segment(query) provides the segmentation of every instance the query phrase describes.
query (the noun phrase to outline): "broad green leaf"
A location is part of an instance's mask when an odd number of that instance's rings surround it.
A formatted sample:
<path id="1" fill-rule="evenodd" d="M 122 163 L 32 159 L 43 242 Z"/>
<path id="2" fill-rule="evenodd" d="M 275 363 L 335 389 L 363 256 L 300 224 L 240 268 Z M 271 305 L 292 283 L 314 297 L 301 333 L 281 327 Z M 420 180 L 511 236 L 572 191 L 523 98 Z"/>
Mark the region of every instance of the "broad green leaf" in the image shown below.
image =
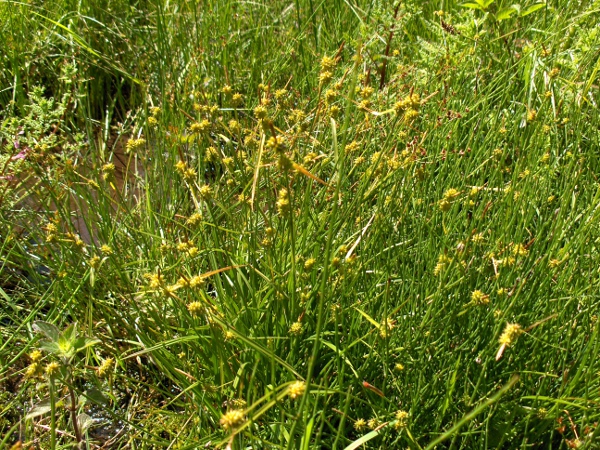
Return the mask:
<path id="1" fill-rule="evenodd" d="M 27 414 L 25 418 L 27 420 L 35 418 L 51 412 L 51 407 L 50 398 L 43 400 L 37 404 L 32 407 Z"/>
<path id="2" fill-rule="evenodd" d="M 510 7 L 505 8 L 501 10 L 497 13 L 496 18 L 498 21 L 505 20 L 509 18 L 514 14 L 518 12 L 517 11 L 514 6 L 515 5 L 511 5 Z"/>
<path id="3" fill-rule="evenodd" d="M 57 355 L 61 353 L 61 347 L 60 347 L 58 342 L 52 341 L 48 341 L 44 342 L 40 342 L 40 348 L 45 351 L 51 354 Z"/>
<path id="4" fill-rule="evenodd" d="M 57 342 L 60 335 L 59 329 L 54 325 L 50 323 L 43 321 L 35 321 L 32 327 L 34 331 L 39 332 L 43 334 L 52 341 Z"/>
<path id="5" fill-rule="evenodd" d="M 481 1 L 477 3 L 481 3 L 484 9 L 487 9 L 489 6 L 495 2 L 495 0 L 481 0 Z"/>
<path id="6" fill-rule="evenodd" d="M 99 389 L 95 388 L 87 389 L 80 398 L 80 404 L 85 404 L 88 400 L 98 405 L 103 405 L 109 403 L 108 399 Z"/>
<path id="7" fill-rule="evenodd" d="M 541 2 L 543 3 L 537 3 L 524 8 L 520 15 L 522 16 L 520 17 L 524 17 L 536 11 L 545 7 L 546 7 L 546 2 Z"/>

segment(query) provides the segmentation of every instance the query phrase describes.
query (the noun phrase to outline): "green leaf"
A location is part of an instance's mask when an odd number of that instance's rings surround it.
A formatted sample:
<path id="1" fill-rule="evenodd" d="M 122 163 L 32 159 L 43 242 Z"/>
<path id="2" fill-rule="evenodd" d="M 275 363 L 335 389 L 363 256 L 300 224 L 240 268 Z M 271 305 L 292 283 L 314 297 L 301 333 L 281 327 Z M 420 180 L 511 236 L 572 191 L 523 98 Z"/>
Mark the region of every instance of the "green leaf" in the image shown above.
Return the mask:
<path id="1" fill-rule="evenodd" d="M 459 6 L 461 6 L 466 8 L 479 10 L 483 10 L 483 9 L 480 5 L 476 3 L 472 3 L 468 2 L 469 3 L 464 3 Z"/>
<path id="2" fill-rule="evenodd" d="M 517 13 L 517 8 L 516 10 L 515 5 L 512 5 L 508 7 L 501 10 L 496 14 L 496 18 L 498 21 L 505 20 L 509 18 L 514 14 Z"/>
<path id="3" fill-rule="evenodd" d="M 385 424 L 384 426 L 374 430 L 366 434 L 357 440 L 352 442 L 351 444 L 344 448 L 344 450 L 354 450 L 360 447 L 365 443 L 376 437 L 380 434 L 380 430 L 389 424 Z"/>
<path id="4" fill-rule="evenodd" d="M 51 412 L 51 407 L 50 398 L 43 400 L 37 404 L 32 407 L 27 414 L 25 418 L 27 420 L 35 418 Z"/>
<path id="5" fill-rule="evenodd" d="M 51 341 L 47 341 L 45 342 L 41 342 L 40 344 L 40 348 L 45 351 L 51 354 L 57 355 L 61 353 L 61 348 L 58 343 L 58 342 Z"/>
<path id="6" fill-rule="evenodd" d="M 77 324 L 76 322 L 71 324 L 66 328 L 62 331 L 61 336 L 66 340 L 72 343 L 76 339 L 77 335 Z"/>
<path id="7" fill-rule="evenodd" d="M 73 356 L 75 352 L 73 346 L 73 341 L 69 339 L 63 335 L 60 335 L 58 341 L 58 354 L 62 357 L 69 358 Z"/>
<path id="8" fill-rule="evenodd" d="M 81 337 L 76 339 L 73 343 L 74 351 L 78 352 L 88 347 L 90 347 L 98 343 L 100 343 L 100 340 L 93 338 L 83 337 Z"/>
<path id="9" fill-rule="evenodd" d="M 307 426 L 304 435 L 302 436 L 301 447 L 302 450 L 309 450 L 309 446 L 311 441 L 311 437 L 314 425 L 314 417 L 312 417 Z"/>
<path id="10" fill-rule="evenodd" d="M 34 331 L 44 334 L 46 337 L 52 341 L 57 342 L 60 335 L 59 329 L 54 325 L 50 323 L 43 321 L 35 321 L 32 327 Z"/>
<path id="11" fill-rule="evenodd" d="M 529 6 L 524 9 L 519 16 L 524 17 L 536 11 L 545 7 L 546 7 L 546 3 L 544 2 L 540 2 L 542 3 L 537 3 Z"/>
<path id="12" fill-rule="evenodd" d="M 92 388 L 87 390 L 83 394 L 83 399 L 80 399 L 80 402 L 83 400 L 87 401 L 88 400 L 98 405 L 104 405 L 109 403 L 108 399 L 98 388 Z"/>

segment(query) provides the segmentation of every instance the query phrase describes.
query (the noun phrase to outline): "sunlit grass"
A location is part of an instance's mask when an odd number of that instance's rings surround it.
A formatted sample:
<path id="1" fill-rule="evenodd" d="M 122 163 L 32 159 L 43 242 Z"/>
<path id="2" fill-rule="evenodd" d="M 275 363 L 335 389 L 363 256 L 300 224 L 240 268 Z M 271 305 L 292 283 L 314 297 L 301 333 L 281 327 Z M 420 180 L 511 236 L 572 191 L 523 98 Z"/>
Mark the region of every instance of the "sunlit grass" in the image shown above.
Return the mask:
<path id="1" fill-rule="evenodd" d="M 53 10 L 30 4 L 3 3 L 5 58 L 0 166 L 2 341 L 0 351 L 2 444 L 62 448 L 79 441 L 93 448 L 313 448 L 592 448 L 599 435 L 598 238 L 598 70 L 597 5 L 556 2 L 519 19 L 517 12 L 504 21 L 494 1 L 488 15 L 447 1 L 442 6 L 403 1 L 399 7 L 373 2 L 214 2 L 195 6 L 189 2 L 96 5 L 61 2 Z M 32 51 L 19 47 L 22 39 L 30 39 Z"/>

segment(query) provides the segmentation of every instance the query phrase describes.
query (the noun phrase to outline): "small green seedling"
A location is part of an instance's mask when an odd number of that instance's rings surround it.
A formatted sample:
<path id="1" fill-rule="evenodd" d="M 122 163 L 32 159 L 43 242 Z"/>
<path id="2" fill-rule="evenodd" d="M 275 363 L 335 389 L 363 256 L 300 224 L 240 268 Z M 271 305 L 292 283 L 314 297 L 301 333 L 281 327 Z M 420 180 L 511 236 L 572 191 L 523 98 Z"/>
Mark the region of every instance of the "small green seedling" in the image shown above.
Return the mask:
<path id="1" fill-rule="evenodd" d="M 49 397 L 43 400 L 31 409 L 26 418 L 31 419 L 49 413 L 51 414 L 51 441 L 50 448 L 54 450 L 56 446 L 56 408 L 63 405 L 65 400 L 57 396 L 57 381 L 62 383 L 68 392 L 69 407 L 73 430 L 79 447 L 83 449 L 85 432 L 92 425 L 93 421 L 87 414 L 77 414 L 78 406 L 74 389 L 74 374 L 77 364 L 76 356 L 83 350 L 97 344 L 99 340 L 79 335 L 76 323 L 71 324 L 61 331 L 54 325 L 47 322 L 38 321 L 33 324 L 33 329 L 45 337 L 40 344 L 40 349 L 48 353 L 51 358 L 43 370 L 48 382 Z"/>

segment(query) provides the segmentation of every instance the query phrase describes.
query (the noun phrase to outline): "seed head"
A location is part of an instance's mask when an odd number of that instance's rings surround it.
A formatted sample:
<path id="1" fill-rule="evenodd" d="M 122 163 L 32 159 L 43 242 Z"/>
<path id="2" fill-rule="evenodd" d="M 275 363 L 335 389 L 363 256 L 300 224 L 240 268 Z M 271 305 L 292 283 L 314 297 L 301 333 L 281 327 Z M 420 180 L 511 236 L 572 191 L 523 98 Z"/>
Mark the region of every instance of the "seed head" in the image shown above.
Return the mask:
<path id="1" fill-rule="evenodd" d="M 295 322 L 290 326 L 289 331 L 289 333 L 295 335 L 299 335 L 302 331 L 302 327 L 303 329 L 302 323 L 298 321 L 299 322 Z"/>
<path id="2" fill-rule="evenodd" d="M 148 283 L 150 288 L 155 289 L 159 287 L 163 284 L 164 281 L 162 275 L 161 275 L 157 273 L 155 274 L 146 274 L 145 277 L 149 280 Z"/>
<path id="3" fill-rule="evenodd" d="M 41 351 L 37 349 L 34 349 L 29 355 L 29 356 L 33 363 L 37 363 L 38 362 L 42 359 L 43 355 Z"/>
<path id="4" fill-rule="evenodd" d="M 60 368 L 60 364 L 57 362 L 51 362 L 45 366 L 45 372 L 49 377 L 53 377 L 59 372 Z"/>
<path id="5" fill-rule="evenodd" d="M 213 193 L 213 192 L 212 188 L 208 185 L 204 185 L 200 188 L 199 192 L 202 198 L 206 200 L 210 199 L 212 197 Z"/>
<path id="6" fill-rule="evenodd" d="M 328 56 L 323 56 L 323 57 L 321 61 L 321 70 L 322 72 L 326 71 L 330 72 L 334 70 L 336 64 L 335 59 Z"/>
<path id="7" fill-rule="evenodd" d="M 234 134 L 240 134 L 242 130 L 240 123 L 238 121 L 231 119 L 228 124 L 230 131 Z"/>
<path id="8" fill-rule="evenodd" d="M 275 91 L 274 95 L 275 99 L 279 101 L 285 98 L 288 93 L 289 92 L 285 89 L 279 89 Z"/>
<path id="9" fill-rule="evenodd" d="M 203 216 L 201 212 L 196 212 L 191 215 L 190 215 L 186 221 L 187 226 L 188 225 L 192 225 L 192 226 L 196 225 L 202 220 Z"/>
<path id="10" fill-rule="evenodd" d="M 105 244 L 101 246 L 100 251 L 105 255 L 109 255 L 113 254 L 113 251 L 111 247 Z"/>
<path id="11" fill-rule="evenodd" d="M 39 363 L 38 362 L 34 362 L 28 366 L 25 372 L 25 377 L 30 378 L 40 375 L 41 371 L 41 367 Z"/>
<path id="12" fill-rule="evenodd" d="M 205 285 L 205 278 L 199 275 L 195 275 L 197 276 L 193 276 L 190 280 L 190 286 L 191 288 L 202 287 Z"/>
<path id="13" fill-rule="evenodd" d="M 101 378 L 105 376 L 111 371 L 114 366 L 115 362 L 113 358 L 106 358 L 102 363 L 97 369 L 97 373 L 99 378 Z"/>
<path id="14" fill-rule="evenodd" d="M 360 418 L 354 422 L 354 429 L 358 431 L 364 430 L 367 425 L 366 419 Z"/>
<path id="15" fill-rule="evenodd" d="M 295 399 L 303 395 L 306 388 L 306 384 L 301 381 L 297 381 L 290 385 L 288 393 L 289 393 L 290 398 Z"/>
<path id="16" fill-rule="evenodd" d="M 396 422 L 395 427 L 397 429 L 405 428 L 407 426 L 408 422 L 409 413 L 405 411 L 401 410 L 400 410 L 395 413 Z"/>
<path id="17" fill-rule="evenodd" d="M 276 201 L 276 206 L 278 211 L 280 215 L 282 215 L 289 211 L 290 207 L 289 194 L 287 189 L 283 188 L 282 188 L 279 193 L 277 203 Z"/>
<path id="18" fill-rule="evenodd" d="M 220 156 L 219 152 L 214 146 L 210 146 L 206 149 L 205 154 L 205 158 L 207 162 L 212 163 L 213 163 L 219 160 Z"/>
<path id="19" fill-rule="evenodd" d="M 319 81 L 321 85 L 327 84 L 331 80 L 333 76 L 332 72 L 328 71 L 322 71 L 319 76 Z"/>
<path id="20" fill-rule="evenodd" d="M 524 257 L 528 255 L 529 251 L 525 248 L 523 244 L 514 244 L 513 247 L 512 251 L 515 256 L 520 256 Z"/>
<path id="21" fill-rule="evenodd" d="M 241 106 L 243 102 L 243 98 L 242 94 L 238 93 L 234 93 L 232 97 L 232 104 L 237 107 Z"/>
<path id="22" fill-rule="evenodd" d="M 378 419 L 376 418 L 371 418 L 367 423 L 368 427 L 373 430 L 378 427 L 380 423 Z"/>
<path id="23" fill-rule="evenodd" d="M 190 127 L 190 130 L 192 133 L 199 134 L 207 132 L 210 128 L 211 124 L 210 123 L 207 119 L 203 119 L 202 121 L 193 123 Z"/>
<path id="24" fill-rule="evenodd" d="M 190 314 L 194 317 L 198 316 L 202 311 L 203 307 L 202 303 L 198 301 L 195 301 L 190 303 L 186 306 Z"/>
<path id="25" fill-rule="evenodd" d="M 338 94 L 334 89 L 328 89 L 325 93 L 325 101 L 329 104 L 333 102 L 336 98 Z"/>
<path id="26" fill-rule="evenodd" d="M 238 428 L 244 424 L 246 420 L 245 414 L 243 410 L 236 409 L 229 411 L 220 419 L 220 423 L 223 428 L 227 430 L 234 430 Z"/>
<path id="27" fill-rule="evenodd" d="M 101 260 L 102 259 L 98 256 L 96 255 L 94 256 L 88 260 L 88 265 L 92 268 L 96 269 L 99 267 Z"/>
<path id="28" fill-rule="evenodd" d="M 195 169 L 191 168 L 187 168 L 183 174 L 184 179 L 187 181 L 191 181 L 197 178 L 197 173 Z"/>
<path id="29" fill-rule="evenodd" d="M 481 290 L 476 290 L 472 292 L 471 297 L 471 301 L 474 305 L 478 306 L 485 305 L 489 304 L 490 300 L 489 299 L 489 295 L 484 294 Z"/>
<path id="30" fill-rule="evenodd" d="M 395 327 L 395 322 L 389 318 L 387 318 L 380 324 L 379 329 L 380 338 L 385 339 L 389 337 L 391 332 Z"/>
<path id="31" fill-rule="evenodd" d="M 499 343 L 504 346 L 511 346 L 515 342 L 519 335 L 523 333 L 522 327 L 518 324 L 507 323 L 503 332 L 499 339 Z"/>
<path id="32" fill-rule="evenodd" d="M 314 258 L 310 258 L 306 260 L 304 264 L 304 270 L 308 272 L 309 271 L 313 268 L 316 262 L 316 259 Z"/>
<path id="33" fill-rule="evenodd" d="M 110 174 L 114 173 L 115 169 L 115 165 L 112 163 L 107 163 L 102 166 L 102 172 L 109 174 Z"/>
<path id="34" fill-rule="evenodd" d="M 259 105 L 254 110 L 254 114 L 256 118 L 261 120 L 266 118 L 267 116 L 267 110 L 265 106 Z"/>
<path id="35" fill-rule="evenodd" d="M 483 242 L 485 239 L 485 238 L 483 233 L 476 233 L 471 237 L 471 241 L 475 244 L 479 244 Z"/>
<path id="36" fill-rule="evenodd" d="M 457 189 L 451 188 L 444 192 L 443 197 L 444 199 L 449 201 L 453 201 L 457 198 L 460 193 Z"/>
<path id="37" fill-rule="evenodd" d="M 142 138 L 137 138 L 139 139 L 129 139 L 127 143 L 126 144 L 126 153 L 129 153 L 139 149 L 145 145 L 146 141 L 146 140 Z"/>

